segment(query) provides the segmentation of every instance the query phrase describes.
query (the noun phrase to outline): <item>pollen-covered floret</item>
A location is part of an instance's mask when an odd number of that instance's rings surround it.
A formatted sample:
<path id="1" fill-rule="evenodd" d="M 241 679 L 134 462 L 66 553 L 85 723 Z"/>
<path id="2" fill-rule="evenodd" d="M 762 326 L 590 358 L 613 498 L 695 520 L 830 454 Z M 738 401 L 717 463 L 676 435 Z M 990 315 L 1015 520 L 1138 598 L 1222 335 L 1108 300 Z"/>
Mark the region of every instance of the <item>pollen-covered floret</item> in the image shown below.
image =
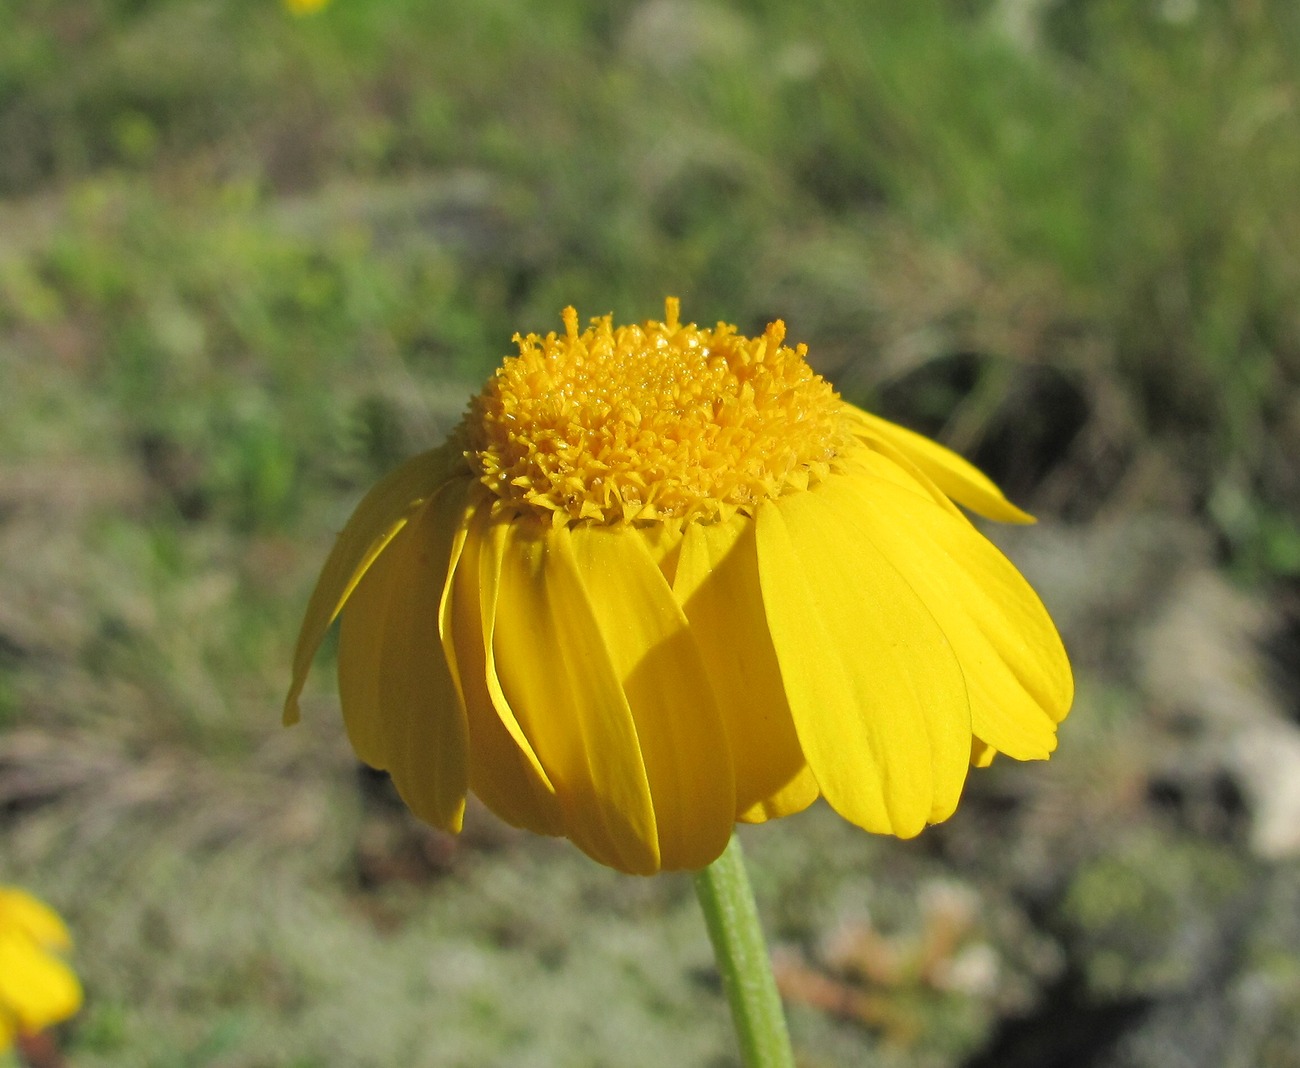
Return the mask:
<path id="1" fill-rule="evenodd" d="M 564 310 L 565 334 L 515 336 L 520 354 L 505 361 L 474 400 L 461 430 L 470 464 L 504 504 L 548 513 L 555 523 L 727 519 L 738 510 L 749 512 L 760 502 L 823 480 L 850 433 L 837 394 L 806 364 L 806 346 L 784 346 L 785 324 L 774 321 L 760 338 L 746 338 L 725 322 L 710 330 L 678 323 L 678 301 L 669 299 L 664 321 L 615 328 L 607 315 L 580 333 L 575 309 Z"/>

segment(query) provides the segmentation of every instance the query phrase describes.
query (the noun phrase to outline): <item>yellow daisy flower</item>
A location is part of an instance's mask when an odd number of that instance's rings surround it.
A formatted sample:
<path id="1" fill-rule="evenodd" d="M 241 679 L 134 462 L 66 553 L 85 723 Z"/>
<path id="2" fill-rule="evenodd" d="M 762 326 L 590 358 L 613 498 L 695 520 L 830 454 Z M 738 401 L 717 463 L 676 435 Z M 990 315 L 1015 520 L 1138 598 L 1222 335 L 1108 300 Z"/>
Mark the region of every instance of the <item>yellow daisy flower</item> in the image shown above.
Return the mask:
<path id="1" fill-rule="evenodd" d="M 325 7 L 329 0 L 284 0 L 285 6 L 294 14 L 299 16 L 312 14 Z"/>
<path id="2" fill-rule="evenodd" d="M 0 1053 L 9 1049 L 17 1036 L 36 1033 L 75 1014 L 82 1002 L 82 991 L 76 976 L 60 956 L 70 948 L 70 937 L 64 924 L 54 911 L 21 889 L 0 887 Z"/>
<path id="3" fill-rule="evenodd" d="M 669 299 L 664 321 L 615 328 L 606 316 L 580 332 L 575 310 L 564 310 L 565 333 L 514 338 L 519 351 L 494 373 L 447 444 L 408 461 L 370 490 L 337 540 L 312 595 L 297 646 L 285 720 L 295 723 L 304 680 L 325 632 L 340 611 L 339 688 L 348 734 L 361 760 L 388 771 L 413 813 L 436 827 L 458 831 L 468 790 L 510 824 L 569 839 L 603 864 L 631 873 L 703 868 L 720 855 L 736 820 L 756 822 L 801 811 L 820 795 L 843 817 L 869 831 L 908 837 L 953 814 L 970 764 L 985 765 L 997 751 L 1021 760 L 1047 758 L 1072 698 L 1071 672 L 1056 629 L 1028 583 L 952 502 L 1001 521 L 1031 522 L 975 467 L 926 438 L 846 404 L 806 363 L 806 346 L 786 347 L 781 321 L 752 339 L 721 323 L 711 330 L 679 323 L 678 301 Z"/>

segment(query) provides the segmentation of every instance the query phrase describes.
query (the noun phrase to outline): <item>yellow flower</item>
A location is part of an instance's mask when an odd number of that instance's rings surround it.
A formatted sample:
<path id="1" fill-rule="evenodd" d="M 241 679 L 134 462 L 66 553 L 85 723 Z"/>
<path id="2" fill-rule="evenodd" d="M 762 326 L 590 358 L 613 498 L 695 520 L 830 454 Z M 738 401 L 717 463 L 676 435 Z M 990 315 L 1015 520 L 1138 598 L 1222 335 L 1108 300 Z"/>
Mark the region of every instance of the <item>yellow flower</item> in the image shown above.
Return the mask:
<path id="1" fill-rule="evenodd" d="M 311 599 L 298 643 L 284 719 L 297 721 L 299 695 L 317 647 L 340 609 L 339 685 L 347 732 L 361 759 L 388 772 L 414 814 L 438 828 L 459 830 L 468 789 L 514 826 L 569 837 L 593 859 L 630 873 L 702 868 L 721 854 L 736 820 L 756 822 L 797 812 L 821 795 L 841 816 L 870 831 L 908 837 L 953 814 L 971 762 L 1047 758 L 1072 698 L 1072 674 L 1055 628 L 1027 582 L 951 502 L 1010 523 L 1030 521 L 979 471 L 942 446 L 843 402 L 805 362 L 806 347 L 786 348 L 780 321 L 752 340 L 724 323 L 711 330 L 678 324 L 678 301 L 669 299 L 664 322 L 614 328 L 607 316 L 580 333 L 576 311 L 564 310 L 565 334 L 514 338 L 519 350 L 494 373 L 447 444 L 409 460 L 370 490 L 338 538 Z"/>
<path id="2" fill-rule="evenodd" d="M 306 15 L 314 13 L 325 7 L 329 0 L 284 0 L 285 6 L 295 15 Z"/>
<path id="3" fill-rule="evenodd" d="M 82 1003 L 82 991 L 76 976 L 59 955 L 70 949 L 70 939 L 66 927 L 54 911 L 21 889 L 0 887 L 0 1053 L 10 1048 L 17 1035 L 36 1033 L 73 1015 Z"/>

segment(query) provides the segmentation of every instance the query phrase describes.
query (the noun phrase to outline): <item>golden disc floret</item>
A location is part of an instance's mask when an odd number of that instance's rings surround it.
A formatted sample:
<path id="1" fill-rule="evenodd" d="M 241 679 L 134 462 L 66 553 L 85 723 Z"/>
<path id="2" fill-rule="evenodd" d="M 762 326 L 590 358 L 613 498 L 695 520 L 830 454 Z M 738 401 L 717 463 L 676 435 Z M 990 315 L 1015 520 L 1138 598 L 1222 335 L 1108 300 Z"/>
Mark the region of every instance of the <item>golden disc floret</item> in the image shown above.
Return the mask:
<path id="1" fill-rule="evenodd" d="M 679 301 L 669 298 L 664 321 L 614 327 L 611 316 L 597 318 L 579 333 L 577 312 L 571 306 L 563 312 L 565 334 L 514 336 L 519 355 L 507 358 L 472 403 L 462 428 L 468 461 L 502 505 L 547 514 L 554 523 L 727 519 L 738 510 L 750 512 L 762 501 L 823 480 L 850 433 L 837 394 L 807 363 L 806 346 L 786 347 L 784 322 L 774 321 L 759 338 L 744 337 L 724 322 L 709 330 L 679 323 Z"/>

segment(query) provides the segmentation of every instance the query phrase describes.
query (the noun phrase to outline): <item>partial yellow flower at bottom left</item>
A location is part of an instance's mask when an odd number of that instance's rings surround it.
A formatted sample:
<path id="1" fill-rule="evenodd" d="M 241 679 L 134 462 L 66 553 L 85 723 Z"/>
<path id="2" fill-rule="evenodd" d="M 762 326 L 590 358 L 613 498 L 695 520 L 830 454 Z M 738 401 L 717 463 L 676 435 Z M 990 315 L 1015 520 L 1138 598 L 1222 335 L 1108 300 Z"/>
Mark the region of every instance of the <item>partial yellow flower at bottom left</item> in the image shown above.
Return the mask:
<path id="1" fill-rule="evenodd" d="M 37 1033 L 74 1015 L 83 1003 L 82 988 L 75 974 L 62 957 L 71 947 L 70 935 L 61 918 L 48 906 L 20 889 L 0 886 L 0 1054 L 9 1049 L 17 1036 Z"/>

